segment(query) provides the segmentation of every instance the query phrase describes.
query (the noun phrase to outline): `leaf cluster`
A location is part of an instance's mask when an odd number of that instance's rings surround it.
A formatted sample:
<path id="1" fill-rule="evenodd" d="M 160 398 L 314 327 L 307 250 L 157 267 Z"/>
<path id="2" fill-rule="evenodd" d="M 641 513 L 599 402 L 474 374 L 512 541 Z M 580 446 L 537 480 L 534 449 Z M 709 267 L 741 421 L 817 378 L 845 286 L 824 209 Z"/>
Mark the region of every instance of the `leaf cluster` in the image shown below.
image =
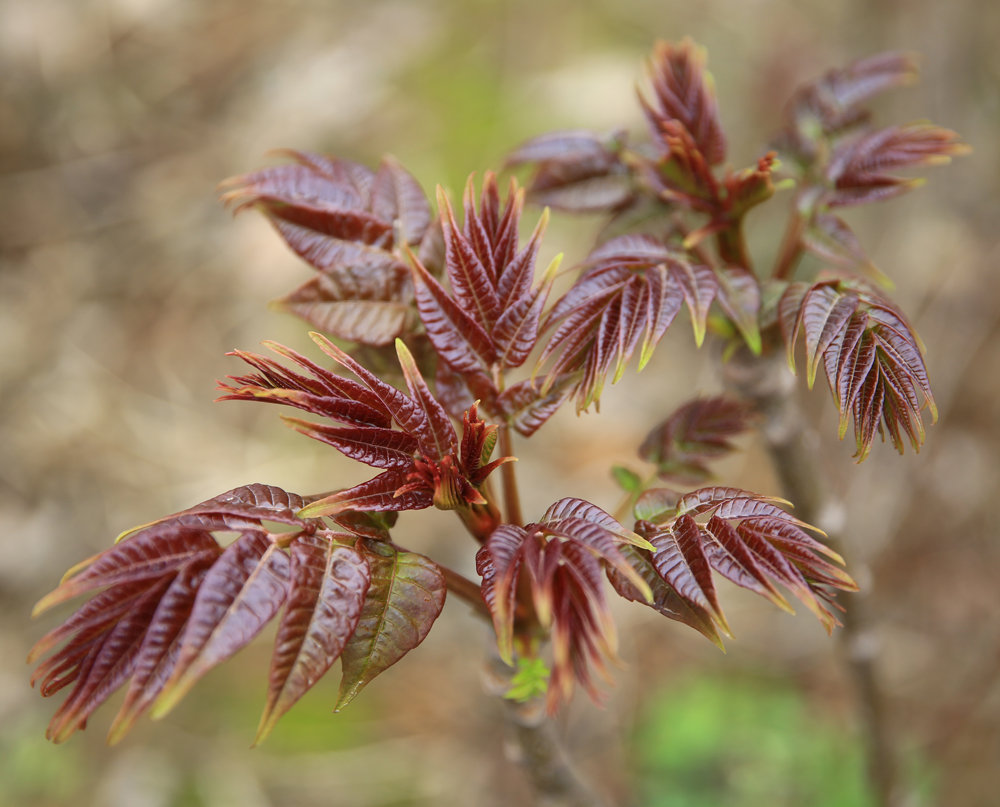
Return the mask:
<path id="1" fill-rule="evenodd" d="M 377 471 L 352 487 L 304 497 L 265 485 L 247 485 L 126 533 L 117 545 L 74 568 L 38 611 L 86 594 L 88 601 L 36 644 L 29 661 L 41 661 L 33 678 L 45 696 L 74 685 L 50 724 L 49 736 L 59 742 L 72 735 L 117 688 L 127 689 L 109 736 L 117 742 L 144 712 L 167 713 L 207 671 L 239 651 L 274 617 L 278 625 L 258 739 L 340 658 L 343 673 L 337 709 L 424 640 L 450 591 L 492 622 L 502 658 L 517 668 L 510 698 L 545 696 L 552 712 L 581 685 L 595 700 L 617 648 L 606 588 L 693 628 L 717 644 L 729 630 L 714 582 L 718 576 L 790 610 L 784 591 L 799 599 L 829 631 L 837 624 L 835 593 L 857 588 L 835 554 L 774 497 L 709 483 L 711 462 L 735 449 L 733 439 L 754 424 L 754 413 L 742 402 L 716 398 L 694 399 L 660 422 L 640 445 L 639 457 L 654 467 L 648 479 L 626 468 L 614 469 L 627 498 L 616 516 L 581 498 L 560 498 L 535 521 L 522 519 L 514 469 L 513 436 L 530 437 L 571 399 L 578 411 L 597 406 L 607 381 L 618 381 L 635 355 L 640 370 L 684 308 L 699 346 L 710 330 L 728 345 L 758 355 L 784 346 L 793 372 L 797 342 L 804 341 L 809 386 L 822 365 L 839 410 L 841 437 L 852 418 L 860 460 L 880 433 L 899 449 L 924 441 L 923 407 L 936 414 L 921 345 L 901 311 L 861 275 L 875 275 L 856 238 L 834 209 L 893 197 L 915 186 L 896 170 L 937 163 L 965 150 L 953 133 L 924 123 L 873 130 L 863 100 L 913 77 L 907 57 L 880 56 L 828 74 L 795 94 L 773 149 L 739 171 L 726 164 L 727 142 L 703 51 L 688 40 L 655 46 L 639 101 L 649 127 L 648 141 L 576 130 L 541 135 L 513 150 L 507 166 L 530 168 L 526 191 L 511 177 L 505 194 L 493 172 L 468 181 L 458 206 L 439 187 L 436 215 L 415 177 L 389 157 L 375 171 L 348 160 L 292 151 L 289 162 L 229 180 L 222 198 L 236 210 L 257 209 L 316 274 L 276 305 L 308 321 L 323 364 L 280 344 L 264 343 L 277 358 L 236 349 L 232 354 L 251 368 L 220 383 L 221 399 L 280 404 L 307 416 L 284 417 L 288 426 Z M 520 234 L 526 198 L 558 210 L 605 214 L 602 234 L 563 292 L 550 301 L 561 258 L 538 271 L 548 207 L 525 238 Z M 395 542 L 398 513 L 432 507 L 453 512 L 477 547 L 475 582 Z M 770 277 L 756 271 L 743 235 L 746 214 L 785 186 L 794 187 L 788 234 Z M 807 251 L 832 263 L 822 276 L 798 271 Z"/>

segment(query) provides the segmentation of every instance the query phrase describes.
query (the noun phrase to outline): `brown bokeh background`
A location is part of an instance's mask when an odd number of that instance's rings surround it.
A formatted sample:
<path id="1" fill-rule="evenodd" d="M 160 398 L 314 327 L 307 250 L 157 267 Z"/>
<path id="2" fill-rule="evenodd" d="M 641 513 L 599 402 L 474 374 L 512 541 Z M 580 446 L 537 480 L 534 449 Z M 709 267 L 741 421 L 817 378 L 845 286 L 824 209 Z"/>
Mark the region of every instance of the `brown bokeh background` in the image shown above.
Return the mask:
<path id="1" fill-rule="evenodd" d="M 97 713 L 89 730 L 58 749 L 42 739 L 53 706 L 27 687 L 26 650 L 60 615 L 29 621 L 30 606 L 76 561 L 106 547 L 121 530 L 253 480 L 307 493 L 358 480 L 356 467 L 280 426 L 273 408 L 212 403 L 214 380 L 236 369 L 224 352 L 271 338 L 308 351 L 304 325 L 264 306 L 309 276 L 261 219 L 232 219 L 215 200 L 218 180 L 262 165 L 268 148 L 323 150 L 372 164 L 391 151 L 425 184 L 459 188 L 467 173 L 497 166 L 507 148 L 538 132 L 561 127 L 642 127 L 632 88 L 654 39 L 691 36 L 707 46 L 735 165 L 757 157 L 793 85 L 828 68 L 886 48 L 922 53 L 923 83 L 885 97 L 882 120 L 929 119 L 960 131 L 975 153 L 932 174 L 925 190 L 851 218 L 924 339 L 941 416 L 921 454 L 898 457 L 882 446 L 859 468 L 836 438 L 836 417 L 820 386 L 806 399 L 822 432 L 822 460 L 848 503 L 849 566 L 873 592 L 882 679 L 895 733 L 912 757 L 934 771 L 933 803 L 956 807 L 995 805 L 1000 784 L 1000 553 L 994 513 L 1000 486 L 1000 342 L 997 338 L 1000 93 L 1000 6 L 986 0 L 848 0 L 735 0 L 375 1 L 101 0 L 1 0 L 0 5 L 0 657 L 0 805 L 23 806 L 508 804 L 524 797 L 523 785 L 500 756 L 499 706 L 482 693 L 479 675 L 488 636 L 462 605 L 451 602 L 426 643 L 341 715 L 331 716 L 334 674 L 296 707 L 262 749 L 247 750 L 266 689 L 267 642 L 258 643 L 207 677 L 185 704 L 157 725 L 145 721 L 124 744 L 109 751 L 102 743 L 111 709 Z M 635 803 L 631 729 L 651 693 L 684 676 L 722 676 L 735 688 L 751 676 L 800 693 L 817 720 L 834 721 L 859 743 L 850 687 L 835 645 L 807 615 L 792 618 L 726 590 L 736 637 L 725 658 L 694 633 L 629 607 L 620 608 L 623 669 L 603 711 L 580 699 L 563 719 L 576 756 L 620 803 Z M 612 509 L 608 465 L 628 461 L 646 429 L 676 402 L 720 388 L 710 349 L 694 354 L 686 327 L 676 327 L 644 373 L 606 391 L 600 416 L 563 413 L 519 453 L 529 514 L 563 495 L 580 495 Z M 414 514 L 406 543 L 471 571 L 471 548 L 441 514 Z M 746 439 L 725 480 L 770 492 L 776 485 L 759 444 Z M 586 226 L 557 220 L 546 237 L 546 257 L 563 250 L 571 262 L 588 250 Z M 764 258 L 773 254 L 777 225 L 762 215 L 753 246 Z"/>

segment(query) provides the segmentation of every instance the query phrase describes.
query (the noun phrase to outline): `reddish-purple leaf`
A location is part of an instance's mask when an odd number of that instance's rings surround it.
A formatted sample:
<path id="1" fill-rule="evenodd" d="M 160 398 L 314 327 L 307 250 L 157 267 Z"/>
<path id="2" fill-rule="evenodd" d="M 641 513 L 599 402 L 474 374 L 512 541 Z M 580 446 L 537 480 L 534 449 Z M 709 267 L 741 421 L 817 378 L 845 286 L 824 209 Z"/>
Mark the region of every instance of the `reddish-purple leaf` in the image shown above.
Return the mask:
<path id="1" fill-rule="evenodd" d="M 759 285 L 754 275 L 746 269 L 736 266 L 719 268 L 715 273 L 718 284 L 717 298 L 720 306 L 732 321 L 742 336 L 746 344 L 755 355 L 759 355 L 762 348 L 761 337 L 758 324 L 758 318 L 761 302 Z"/>
<path id="2" fill-rule="evenodd" d="M 843 219 L 831 213 L 818 213 L 801 236 L 802 245 L 808 250 L 822 259 L 836 264 L 842 267 L 866 274 L 885 284 L 886 279 L 873 264 L 855 234 Z"/>
<path id="3" fill-rule="evenodd" d="M 421 241 L 431 222 L 431 210 L 423 191 L 416 179 L 392 157 L 384 157 L 374 178 L 371 190 L 371 208 L 373 213 L 383 219 L 396 223 L 403 243 L 416 244 Z"/>
<path id="4" fill-rule="evenodd" d="M 180 642 L 179 655 L 171 675 L 153 706 L 153 716 L 161 716 L 175 706 L 201 676 L 249 643 L 277 612 L 288 595 L 289 559 L 278 546 L 261 532 L 247 532 L 227 548 L 206 575 L 202 583 Z"/>
<path id="5" fill-rule="evenodd" d="M 143 638 L 160 600 L 171 581 L 171 575 L 159 580 L 145 592 L 102 638 L 100 645 L 89 661 L 85 676 L 80 678 L 77 686 L 53 717 L 47 732 L 47 737 L 57 743 L 65 742 L 76 730 L 84 728 L 88 717 L 132 675 Z"/>
<path id="6" fill-rule="evenodd" d="M 420 402 L 408 396 L 380 379 L 327 339 L 313 332 L 312 338 L 322 350 L 358 377 L 375 395 L 400 427 L 417 438 L 421 449 L 428 456 L 437 459 L 440 455 L 436 454 L 437 441 L 435 435 L 439 427 L 437 423 L 431 425 L 425 406 Z"/>
<path id="7" fill-rule="evenodd" d="M 681 124 L 710 164 L 720 164 L 725 158 L 725 140 L 719 120 L 713 80 L 705 68 L 705 52 L 688 38 L 677 44 L 658 42 L 649 65 L 649 76 L 654 95 L 651 100 L 641 99 L 654 136 L 659 136 L 664 122 L 675 121 Z"/>
<path id="8" fill-rule="evenodd" d="M 269 734 L 280 717 L 324 675 L 338 657 L 357 626 L 371 580 L 368 559 L 353 546 L 339 543 L 346 539 L 353 545 L 353 537 L 323 532 L 297 539 L 291 544 L 290 591 L 285 611 L 279 624 L 271 666 L 268 697 L 255 740 L 257 745 Z"/>
<path id="9" fill-rule="evenodd" d="M 451 298 L 442 286 L 418 263 L 414 263 L 414 280 L 417 305 L 428 336 L 441 357 L 459 374 L 477 373 L 491 367 L 496 360 L 495 348 L 491 338 L 476 320 Z"/>
<path id="10" fill-rule="evenodd" d="M 713 516 L 704 527 L 706 539 L 704 547 L 711 566 L 721 575 L 737 585 L 765 597 L 782 609 L 791 612 L 791 608 L 772 583 L 766 571 L 761 567 L 752 551 L 745 545 L 735 527 L 719 516 Z"/>
<path id="11" fill-rule="evenodd" d="M 537 431 L 551 416 L 556 413 L 574 392 L 568 384 L 568 377 L 551 381 L 546 378 L 539 379 L 540 388 L 550 387 L 550 391 L 543 394 L 529 381 L 519 382 L 509 387 L 497 397 L 497 407 L 505 416 L 509 424 L 520 434 L 529 437 Z"/>
<path id="12" fill-rule="evenodd" d="M 277 301 L 275 306 L 299 317 L 318 330 L 337 338 L 373 346 L 387 345 L 409 329 L 415 314 L 412 304 L 407 300 L 381 299 L 359 299 L 347 296 L 324 275 L 312 279 L 291 294 Z M 407 285 L 409 280 L 407 269 Z"/>
<path id="13" fill-rule="evenodd" d="M 528 538 L 528 534 L 522 527 L 503 523 L 493 531 L 476 555 L 476 568 L 482 579 L 482 594 L 493 620 L 500 655 L 509 665 L 513 660 L 513 629 L 517 592 L 516 583 L 522 562 L 521 547 Z"/>
<path id="14" fill-rule="evenodd" d="M 785 137 L 800 155 L 811 156 L 815 151 L 813 130 L 818 129 L 822 135 L 831 135 L 867 119 L 867 112 L 859 105 L 882 91 L 912 83 L 917 77 L 916 63 L 910 55 L 901 53 L 883 53 L 853 63 L 844 68 L 830 70 L 820 78 L 806 84 L 795 93 L 789 106 L 789 122 Z"/>
<path id="15" fill-rule="evenodd" d="M 621 549 L 630 564 L 644 580 L 652 592 L 652 601 L 647 601 L 636 587 L 613 567 L 608 567 L 607 572 L 608 578 L 616 592 L 625 599 L 647 605 L 667 617 L 692 627 L 719 647 L 724 650 L 724 646 L 711 612 L 707 609 L 686 601 L 658 574 L 653 564 L 650 553 L 631 546 L 626 546 Z"/>
<path id="16" fill-rule="evenodd" d="M 218 552 L 218 544 L 209 533 L 169 523 L 155 525 L 78 565 L 83 570 L 66 580 L 56 589 L 38 602 L 33 613 L 37 615 L 53 606 L 84 593 L 111 586 L 157 579 L 174 572 L 193 560 Z"/>
<path id="17" fill-rule="evenodd" d="M 584 131 L 561 131 L 542 135 L 523 144 L 508 157 L 508 164 L 537 163 L 536 170 L 528 186 L 529 198 L 537 204 L 571 212 L 611 212 L 628 204 L 633 196 L 633 182 L 629 167 L 622 162 L 619 153 L 624 143 L 624 132 L 605 135 Z"/>
<path id="18" fill-rule="evenodd" d="M 913 166 L 947 163 L 951 157 L 969 152 L 968 147 L 960 142 L 956 133 L 927 123 L 902 125 L 869 132 L 837 146 L 826 169 L 826 178 L 836 185 L 827 202 L 833 207 L 889 198 L 914 187 L 916 183 L 888 175 L 886 171 Z"/>
<path id="19" fill-rule="evenodd" d="M 293 418 L 285 418 L 286 422 L 298 431 L 334 447 L 346 456 L 372 466 L 382 468 L 408 468 L 412 466 L 414 453 L 418 445 L 416 438 L 409 434 L 396 430 L 377 427 L 334 427 Z"/>
<path id="20" fill-rule="evenodd" d="M 906 438 L 917 451 L 925 436 L 922 414 L 923 405 L 929 407 L 933 422 L 937 414 L 919 341 L 898 310 L 870 286 L 861 282 L 822 281 L 804 291 L 798 284 L 787 290 L 779 306 L 779 317 L 790 356 L 800 330 L 805 331 L 810 380 L 821 360 L 840 413 L 840 436 L 845 434 L 849 414 L 854 418 L 858 461 L 866 457 L 877 433 L 889 436 L 898 451 L 902 452 Z"/>
<path id="21" fill-rule="evenodd" d="M 214 561 L 214 557 L 192 562 L 183 568 L 176 576 L 158 604 L 137 655 L 130 684 L 123 703 L 109 730 L 108 744 L 116 744 L 124 737 L 140 714 L 150 706 L 162 690 L 172 673 L 179 654 L 179 639 L 186 625 L 200 585 Z"/>
<path id="22" fill-rule="evenodd" d="M 350 283 L 359 288 L 389 290 L 398 272 L 406 270 L 398 255 L 379 246 L 373 246 L 362 241 L 346 240 L 321 233 L 302 225 L 276 218 L 272 223 L 277 231 L 296 254 L 320 272 L 320 277 L 329 277 L 342 289 L 342 284 Z"/>
<path id="23" fill-rule="evenodd" d="M 412 355 L 401 340 L 396 342 L 396 350 L 401 369 L 412 399 L 420 408 L 423 414 L 418 427 L 412 429 L 412 433 L 416 438 L 420 448 L 426 458 L 438 460 L 448 455 L 456 455 L 458 449 L 456 432 L 444 408 L 431 393 L 417 367 Z"/>
<path id="24" fill-rule="evenodd" d="M 417 490 L 397 495 L 396 492 L 408 482 L 408 475 L 405 470 L 391 469 L 371 479 L 350 488 L 341 490 L 312 502 L 303 509 L 303 515 L 312 518 L 322 516 L 335 516 L 347 510 L 354 510 L 378 512 L 422 509 L 432 506 L 433 502 L 432 490 Z"/>
<path id="25" fill-rule="evenodd" d="M 710 610 L 721 628 L 728 634 L 729 629 L 719 605 L 711 573 L 711 567 L 702 545 L 701 535 L 698 525 L 690 516 L 681 515 L 669 526 L 656 532 L 649 538 L 655 549 L 652 555 L 652 562 L 658 574 L 686 601 L 696 608 Z"/>
<path id="26" fill-rule="evenodd" d="M 442 214 L 442 221 L 445 243 L 445 267 L 455 302 L 484 329 L 492 327 L 500 310 L 500 300 L 496 290 L 498 272 L 488 236 L 483 228 L 477 250 L 459 228 L 447 196 L 439 188 L 438 201 Z M 475 215 L 470 200 L 467 206 L 466 227 L 482 228 L 482 224 Z M 466 191 L 468 197 L 472 191 L 472 179 L 470 176 Z M 485 266 L 479 255 L 482 254 L 487 262 Z"/>
<path id="27" fill-rule="evenodd" d="M 734 451 L 731 438 L 748 429 L 752 415 L 750 409 L 742 403 L 722 397 L 695 399 L 681 406 L 668 418 L 656 426 L 645 438 L 639 450 L 639 457 L 657 466 L 657 473 L 661 478 L 686 483 L 699 483 L 711 477 L 707 463 Z"/>

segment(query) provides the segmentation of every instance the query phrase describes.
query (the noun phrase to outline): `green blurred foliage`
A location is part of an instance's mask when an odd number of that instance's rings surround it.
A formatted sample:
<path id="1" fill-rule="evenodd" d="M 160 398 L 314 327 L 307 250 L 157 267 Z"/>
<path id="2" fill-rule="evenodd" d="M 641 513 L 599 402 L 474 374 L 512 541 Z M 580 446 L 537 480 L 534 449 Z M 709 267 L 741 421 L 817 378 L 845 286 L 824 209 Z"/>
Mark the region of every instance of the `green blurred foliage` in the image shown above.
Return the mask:
<path id="1" fill-rule="evenodd" d="M 860 738 L 816 709 L 800 692 L 783 685 L 747 677 L 698 677 L 672 683 L 651 699 L 636 732 L 633 761 L 639 774 L 638 802 L 646 807 L 716 807 L 733 804 L 745 807 L 868 807 L 874 804 L 866 787 Z M 919 783 L 911 782 L 913 805 L 930 805 L 930 770 L 921 764 Z"/>

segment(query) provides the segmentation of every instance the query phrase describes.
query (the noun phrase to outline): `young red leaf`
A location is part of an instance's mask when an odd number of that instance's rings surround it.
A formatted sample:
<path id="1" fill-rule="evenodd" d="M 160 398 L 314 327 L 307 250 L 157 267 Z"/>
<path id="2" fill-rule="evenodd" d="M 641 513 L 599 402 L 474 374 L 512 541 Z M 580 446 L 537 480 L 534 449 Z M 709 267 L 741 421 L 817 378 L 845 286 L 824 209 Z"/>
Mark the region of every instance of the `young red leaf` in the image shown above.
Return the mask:
<path id="1" fill-rule="evenodd" d="M 546 133 L 523 144 L 507 157 L 509 167 L 535 162 L 536 168 L 528 187 L 528 198 L 536 204 L 570 212 L 610 212 L 628 205 L 633 197 L 633 181 L 629 168 L 622 162 L 620 154 L 625 142 L 625 132 L 616 132 L 606 135 L 579 130 Z"/>
<path id="2" fill-rule="evenodd" d="M 849 416 L 853 416 L 859 462 L 866 457 L 877 434 L 888 435 L 901 454 L 904 448 L 904 436 L 917 451 L 925 437 L 922 408 L 928 406 L 933 422 L 937 414 L 919 341 L 898 310 L 868 285 L 825 280 L 803 290 L 801 286 L 789 288 L 778 307 L 783 333 L 790 355 L 800 330 L 805 332 L 810 374 L 814 375 L 821 360 L 840 413 L 840 436 L 845 433 Z"/>
<path id="3" fill-rule="evenodd" d="M 324 275 L 311 279 L 291 294 L 275 302 L 274 307 L 296 315 L 321 332 L 346 340 L 373 346 L 386 345 L 411 328 L 416 313 L 410 299 L 359 299 L 347 296 L 340 285 Z M 404 267 L 406 286 L 410 285 L 409 270 Z M 413 296 L 408 291 L 406 297 Z"/>
<path id="4" fill-rule="evenodd" d="M 81 594 L 116 585 L 156 580 L 174 572 L 193 560 L 218 553 L 218 544 L 208 533 L 191 529 L 171 523 L 154 526 L 74 567 L 83 570 L 67 578 L 60 586 L 37 603 L 33 611 L 35 615 Z"/>
<path id="5" fill-rule="evenodd" d="M 652 593 L 652 600 L 648 601 L 632 584 L 629 579 L 612 567 L 607 567 L 607 575 L 615 591 L 626 600 L 641 603 L 647 605 L 665 616 L 694 628 L 724 651 L 724 645 L 715 622 L 710 611 L 685 600 L 659 575 L 654 566 L 650 552 L 626 545 L 622 551 L 629 563 L 644 580 Z"/>
<path id="6" fill-rule="evenodd" d="M 398 512 L 406 510 L 423 509 L 433 505 L 433 492 L 425 489 L 410 491 L 397 496 L 397 491 L 407 484 L 409 475 L 406 469 L 391 469 L 371 479 L 350 488 L 338 491 L 310 503 L 301 512 L 304 517 L 336 516 L 350 510 L 378 512 Z"/>
<path id="7" fill-rule="evenodd" d="M 425 457 L 432 459 L 440 459 L 448 455 L 457 455 L 458 448 L 455 430 L 444 408 L 431 393 L 417 367 L 412 355 L 401 340 L 397 340 L 396 345 L 397 356 L 411 397 L 419 407 L 424 416 L 419 420 L 420 425 L 412 430 Z"/>
<path id="8" fill-rule="evenodd" d="M 341 653 L 343 676 L 335 711 L 342 709 L 376 676 L 396 663 L 407 653 L 422 642 L 442 609 L 447 591 L 443 575 L 435 564 L 419 554 L 399 551 L 385 545 L 361 543 L 359 549 L 371 568 L 371 580 L 357 626 Z"/>
<path id="9" fill-rule="evenodd" d="M 968 147 L 960 142 L 956 133 L 930 124 L 918 123 L 904 126 L 895 126 L 867 133 L 841 144 L 836 148 L 826 169 L 826 178 L 835 185 L 835 189 L 826 199 L 831 207 L 853 205 L 892 198 L 922 183 L 888 175 L 886 171 L 920 165 L 935 165 L 949 162 L 951 157 L 968 153 Z"/>
<path id="10" fill-rule="evenodd" d="M 788 106 L 787 125 L 782 137 L 782 146 L 791 151 L 802 161 L 809 162 L 820 153 L 819 139 L 833 135 L 867 120 L 868 112 L 860 105 L 875 95 L 889 89 L 913 83 L 917 77 L 916 63 L 908 53 L 883 53 L 854 62 L 846 67 L 830 70 L 819 78 L 804 85 L 797 90 Z"/>
<path id="11" fill-rule="evenodd" d="M 431 211 L 424 192 L 415 178 L 392 157 L 384 157 L 372 182 L 371 191 L 371 210 L 375 215 L 384 220 L 394 222 L 400 241 L 407 244 L 415 244 L 420 243 L 431 223 Z"/>
<path id="12" fill-rule="evenodd" d="M 725 141 L 718 115 L 713 79 L 705 68 L 705 52 L 686 37 L 679 45 L 658 41 L 649 65 L 649 76 L 654 96 L 652 100 L 640 97 L 655 138 L 660 136 L 664 122 L 677 122 L 683 127 L 709 164 L 715 165 L 725 160 Z"/>
<path id="13" fill-rule="evenodd" d="M 153 706 L 153 718 L 163 716 L 175 706 L 201 676 L 249 643 L 281 607 L 288 593 L 289 567 L 288 557 L 263 533 L 254 531 L 245 533 L 227 548 L 205 576 L 180 641 L 178 656 L 171 675 Z"/>
<path id="14" fill-rule="evenodd" d="M 655 549 L 652 555 L 652 562 L 659 576 L 674 589 L 681 598 L 697 609 L 708 610 L 725 633 L 731 634 L 718 601 L 711 573 L 711 568 L 703 547 L 699 527 L 690 516 L 681 515 L 669 526 L 656 532 L 649 538 Z"/>
<path id="15" fill-rule="evenodd" d="M 285 611 L 279 624 L 271 666 L 268 698 L 258 729 L 255 745 L 263 741 L 283 714 L 324 675 L 338 657 L 357 626 L 371 579 L 368 559 L 352 546 L 340 542 L 346 539 L 354 543 L 350 536 L 322 532 L 297 539 L 290 545 L 290 590 Z"/>
<path id="16" fill-rule="evenodd" d="M 173 579 L 168 576 L 156 582 L 134 603 L 132 608 L 111 626 L 95 646 L 80 669 L 82 674 L 75 689 L 58 710 L 49 725 L 46 737 L 56 743 L 65 742 L 76 730 L 83 729 L 90 714 L 97 708 L 132 675 L 142 642 L 161 597 Z"/>
<path id="17" fill-rule="evenodd" d="M 108 742 L 113 745 L 120 741 L 134 724 L 136 719 L 153 703 L 170 677 L 179 654 L 179 639 L 185 628 L 200 585 L 215 559 L 214 557 L 190 563 L 177 574 L 158 604 L 137 655 L 131 680 L 122 705 L 109 730 Z"/>
<path id="18" fill-rule="evenodd" d="M 695 399 L 681 406 L 668 418 L 653 429 L 645 438 L 639 449 L 639 457 L 657 466 L 657 473 L 660 478 L 685 483 L 699 483 L 711 477 L 707 463 L 734 451 L 731 438 L 743 432 L 749 427 L 752 415 L 748 407 L 734 400 L 722 397 Z"/>
<path id="19" fill-rule="evenodd" d="M 440 283 L 418 262 L 414 262 L 414 280 L 417 305 L 428 336 L 441 357 L 453 371 L 463 376 L 488 372 L 496 360 L 496 349 L 490 336 L 471 314 L 466 312 L 448 293 Z"/>
<path id="20" fill-rule="evenodd" d="M 442 223 L 445 242 L 445 268 L 450 284 L 452 296 L 463 311 L 467 312 L 482 328 L 488 329 L 493 325 L 500 310 L 500 301 L 496 287 L 499 273 L 489 236 L 476 216 L 472 200 L 472 178 L 470 175 L 466 188 L 466 228 L 473 234 L 474 246 L 456 222 L 450 203 L 442 188 L 438 188 L 438 203 L 442 213 Z M 515 203 L 514 219 L 518 218 L 520 205 Z"/>
<path id="21" fill-rule="evenodd" d="M 555 330 L 538 361 L 538 368 L 551 358 L 550 379 L 566 374 L 579 373 L 578 408 L 585 408 L 598 398 L 606 375 L 615 367 L 615 381 L 642 340 L 640 367 L 645 365 L 684 300 L 692 313 L 696 334 L 703 334 L 705 317 L 717 286 L 714 275 L 707 267 L 697 267 L 649 237 L 626 236 L 599 247 L 586 262 L 587 268 L 572 287 L 555 304 L 543 323 L 543 330 Z"/>
<path id="22" fill-rule="evenodd" d="M 430 208 L 416 180 L 391 158 L 384 159 L 376 174 L 357 164 L 306 153 L 289 152 L 298 165 L 286 165 L 228 180 L 229 191 L 222 197 L 238 211 L 251 206 L 262 210 L 292 249 L 322 274 L 277 304 L 334 336 L 368 345 L 384 345 L 410 328 L 414 317 L 412 284 L 401 252 L 406 245 L 422 244 L 430 222 Z"/>

